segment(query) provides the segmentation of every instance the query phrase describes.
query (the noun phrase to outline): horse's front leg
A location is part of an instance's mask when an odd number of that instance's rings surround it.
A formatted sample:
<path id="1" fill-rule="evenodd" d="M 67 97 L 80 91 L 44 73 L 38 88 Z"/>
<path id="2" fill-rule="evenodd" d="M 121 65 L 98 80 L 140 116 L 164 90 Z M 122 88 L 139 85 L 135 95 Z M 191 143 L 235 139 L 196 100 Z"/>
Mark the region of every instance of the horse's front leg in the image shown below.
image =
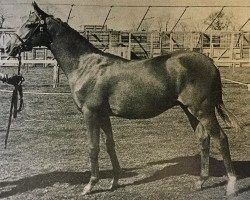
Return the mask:
<path id="1" fill-rule="evenodd" d="M 122 171 L 116 154 L 115 147 L 115 142 L 113 138 L 113 134 L 110 120 L 109 116 L 107 114 L 103 114 L 103 115 L 101 119 L 101 128 L 104 132 L 106 136 L 106 145 L 107 151 L 110 157 L 113 169 L 114 176 L 111 184 L 110 189 L 115 189 L 118 185 L 118 181 L 121 175 Z"/>
<path id="2" fill-rule="evenodd" d="M 100 149 L 99 150 L 100 134 L 100 122 L 98 114 L 89 110 L 88 108 L 84 107 L 83 110 L 85 122 L 86 124 L 87 132 L 89 147 L 90 152 L 89 152 L 91 168 L 91 177 L 89 182 L 84 188 L 83 195 L 90 193 L 95 184 L 98 182 L 99 178 L 99 173 L 98 156 Z"/>

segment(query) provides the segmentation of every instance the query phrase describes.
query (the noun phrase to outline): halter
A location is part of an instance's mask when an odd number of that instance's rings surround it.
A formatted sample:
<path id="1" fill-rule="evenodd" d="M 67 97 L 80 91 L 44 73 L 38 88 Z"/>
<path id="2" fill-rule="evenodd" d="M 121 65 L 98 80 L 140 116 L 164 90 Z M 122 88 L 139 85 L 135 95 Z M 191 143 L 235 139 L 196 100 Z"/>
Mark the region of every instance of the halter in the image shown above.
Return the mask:
<path id="1" fill-rule="evenodd" d="M 5 148 L 7 147 L 7 143 L 11 125 L 12 117 L 15 118 L 17 117 L 17 113 L 21 111 L 23 106 L 23 97 L 22 82 L 24 81 L 24 77 L 19 84 L 14 85 L 14 89 L 12 94 L 10 110 L 9 119 L 8 123 L 7 128 L 5 139 Z M 26 40 L 23 40 L 17 33 L 13 33 L 13 34 L 21 43 L 18 50 L 18 63 L 19 61 L 18 69 L 18 73 L 16 74 L 20 75 L 21 64 L 21 52 L 27 48 L 29 41 L 34 34 L 37 29 L 40 28 L 40 32 L 43 32 L 46 27 L 45 24 L 45 17 L 43 20 L 41 16 L 40 16 L 35 13 L 38 18 L 39 18 L 39 23 L 38 21 L 37 25 L 33 31 Z M 20 101 L 19 108 L 18 106 L 18 98 Z M 46 33 L 50 36 L 48 32 Z M 19 99 L 18 97 L 19 95 Z"/>
<path id="2" fill-rule="evenodd" d="M 38 17 L 39 21 L 34 23 L 37 23 L 37 25 L 30 35 L 25 39 L 25 40 L 20 37 L 17 33 L 13 33 L 13 34 L 21 43 L 22 44 L 18 47 L 20 48 L 19 51 L 21 52 L 23 50 L 27 49 L 28 45 L 28 44 L 30 40 L 34 35 L 37 29 L 40 28 L 39 32 L 40 31 L 42 33 L 45 31 L 43 30 L 48 30 L 47 29 L 45 21 L 46 21 L 46 17 L 43 18 L 43 17 L 39 15 L 35 12 L 33 13 Z M 50 43 L 52 42 L 52 40 L 50 34 L 46 31 L 47 34 L 48 34 Z"/>

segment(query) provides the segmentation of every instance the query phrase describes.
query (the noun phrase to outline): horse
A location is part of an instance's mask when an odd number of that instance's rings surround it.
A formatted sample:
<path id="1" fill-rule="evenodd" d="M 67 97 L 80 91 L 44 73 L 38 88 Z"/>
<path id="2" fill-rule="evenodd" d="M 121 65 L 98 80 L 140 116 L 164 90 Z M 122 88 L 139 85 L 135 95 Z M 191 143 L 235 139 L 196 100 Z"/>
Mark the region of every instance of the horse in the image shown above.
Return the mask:
<path id="1" fill-rule="evenodd" d="M 210 136 L 219 140 L 220 148 L 228 178 L 226 195 L 234 195 L 236 191 L 236 177 L 231 159 L 228 138 L 220 126 L 216 116 L 216 111 L 223 120 L 236 128 L 240 126 L 234 114 L 227 110 L 222 100 L 222 86 L 220 74 L 212 59 L 198 52 L 186 51 L 173 52 L 160 56 L 143 60 L 131 61 L 122 58 L 102 51 L 96 48 L 85 38 L 67 24 L 43 11 L 34 1 L 33 4 L 34 11 L 30 13 L 29 18 L 12 36 L 6 47 L 6 51 L 10 56 L 14 56 L 19 52 L 28 51 L 37 46 L 46 46 L 52 52 L 60 67 L 67 77 L 73 98 L 77 107 L 83 115 L 86 125 L 88 139 L 91 177 L 88 183 L 84 188 L 83 194 L 89 194 L 99 179 L 99 169 L 98 160 L 100 136 L 101 129 L 105 133 L 107 150 L 112 164 L 113 174 L 110 189 L 118 188 L 118 181 L 121 176 L 122 170 L 117 157 L 110 118 L 112 116 L 130 119 L 145 119 L 154 117 L 175 106 L 180 106 L 186 115 L 194 131 L 198 138 L 201 149 L 201 167 L 200 178 L 196 185 L 197 189 L 202 189 L 204 182 L 209 178 L 209 162 Z"/>

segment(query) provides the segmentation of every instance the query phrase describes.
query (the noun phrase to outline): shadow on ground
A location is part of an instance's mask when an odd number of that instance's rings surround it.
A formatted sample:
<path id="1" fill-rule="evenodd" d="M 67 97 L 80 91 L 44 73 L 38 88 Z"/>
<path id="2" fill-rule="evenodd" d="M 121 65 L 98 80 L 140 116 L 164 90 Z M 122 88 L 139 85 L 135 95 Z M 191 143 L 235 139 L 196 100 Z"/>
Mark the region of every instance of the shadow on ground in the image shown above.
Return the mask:
<path id="1" fill-rule="evenodd" d="M 12 187 L 9 191 L 5 191 L 0 193 L 0 198 L 6 198 L 14 195 L 18 193 L 23 193 L 25 192 L 48 187 L 52 186 L 57 183 L 62 184 L 66 183 L 70 185 L 74 185 L 87 184 L 90 178 L 90 172 L 71 172 L 55 171 L 50 173 L 35 175 L 30 177 L 24 178 L 14 181 L 12 181 L 0 182 L 0 189 L 3 187 Z M 111 170 L 107 170 L 105 171 L 101 171 L 100 174 L 100 178 L 103 179 L 112 178 L 113 174 Z M 137 173 L 130 171 L 132 170 L 136 170 L 131 168 L 132 169 L 124 169 L 125 172 L 122 178 L 127 178 L 138 175 L 137 174 Z"/>
<path id="2" fill-rule="evenodd" d="M 200 156 L 198 155 L 193 155 L 195 156 L 180 157 L 169 160 L 164 160 L 153 162 L 148 163 L 147 165 L 149 166 L 174 163 L 173 165 L 167 166 L 162 169 L 157 171 L 153 174 L 150 176 L 134 182 L 126 185 L 122 185 L 121 187 L 125 187 L 129 185 L 138 185 L 148 183 L 167 178 L 171 176 L 179 176 L 185 174 L 195 176 L 199 176 L 200 170 Z M 234 161 L 233 164 L 236 172 L 237 178 L 238 179 L 242 179 L 250 177 L 250 161 Z M 211 157 L 210 158 L 210 176 L 215 177 L 221 177 L 225 175 L 226 175 L 225 168 L 223 162 L 224 161 L 217 160 Z M 210 186 L 205 187 L 204 189 L 208 188 L 212 188 L 224 185 L 226 184 L 226 180 L 217 184 Z M 250 190 L 250 186 L 247 187 L 242 189 L 238 191 L 238 193 L 242 193 L 246 191 Z"/>
<path id="3" fill-rule="evenodd" d="M 66 183 L 70 185 L 74 185 L 87 184 L 89 180 L 90 176 L 90 172 L 64 172 L 56 171 L 45 174 L 41 174 L 29 177 L 14 181 L 8 181 L 0 183 L 0 187 L 4 187 L 13 186 L 9 191 L 5 191 L 0 194 L 0 198 L 4 198 L 12 196 L 18 193 L 22 193 L 40 188 L 44 188 L 52 186 L 56 183 Z M 134 182 L 129 184 L 122 185 L 119 187 L 125 187 L 131 185 L 137 185 L 144 184 L 167 178 L 171 176 L 179 176 L 185 174 L 199 176 L 200 168 L 200 155 L 194 155 L 196 156 L 180 157 L 169 160 L 164 160 L 153 162 L 148 163 L 147 166 L 152 166 L 162 164 L 174 163 L 173 165 L 167 166 L 162 169 L 157 171 L 150 176 Z M 236 172 L 238 179 L 242 179 L 250 177 L 250 161 L 235 161 L 234 164 Z M 216 177 L 220 177 L 225 175 L 225 169 L 222 161 L 217 160 L 213 158 L 210 158 L 210 176 Z M 131 168 L 129 169 L 124 169 L 124 173 L 122 178 L 126 178 L 133 177 L 139 175 L 135 171 L 140 168 Z M 112 178 L 112 170 L 100 171 L 101 179 Z M 250 186 L 242 189 L 238 192 L 241 193 L 250 190 Z M 208 187 L 215 187 L 226 184 L 225 180 L 224 182 Z M 104 191 L 96 191 L 93 193 L 103 192 Z"/>

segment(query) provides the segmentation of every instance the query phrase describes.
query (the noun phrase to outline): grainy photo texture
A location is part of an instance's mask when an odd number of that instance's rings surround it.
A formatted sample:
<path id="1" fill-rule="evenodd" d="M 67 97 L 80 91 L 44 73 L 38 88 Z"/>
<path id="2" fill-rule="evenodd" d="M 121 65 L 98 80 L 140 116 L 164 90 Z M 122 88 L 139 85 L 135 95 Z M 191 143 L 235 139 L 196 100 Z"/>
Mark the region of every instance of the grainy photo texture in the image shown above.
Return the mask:
<path id="1" fill-rule="evenodd" d="M 195 199 L 250 199 L 250 116 L 249 112 L 250 94 L 250 2 L 246 0 L 239 1 L 213 0 L 207 2 L 200 0 L 153 1 L 111 0 L 43 0 L 32 1 L 28 0 L 0 0 L 0 93 L 1 97 L 0 130 L 0 199 L 130 199 Z"/>

